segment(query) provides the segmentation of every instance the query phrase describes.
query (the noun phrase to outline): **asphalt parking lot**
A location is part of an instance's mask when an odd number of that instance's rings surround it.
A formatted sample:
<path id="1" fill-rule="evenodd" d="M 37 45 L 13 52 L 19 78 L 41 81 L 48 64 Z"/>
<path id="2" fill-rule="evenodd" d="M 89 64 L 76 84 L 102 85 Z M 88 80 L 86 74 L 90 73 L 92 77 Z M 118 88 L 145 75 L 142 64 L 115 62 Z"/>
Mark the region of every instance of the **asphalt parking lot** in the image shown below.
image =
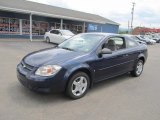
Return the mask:
<path id="1" fill-rule="evenodd" d="M 160 78 L 159 76 L 160 72 L 160 44 L 153 45 L 148 47 L 149 52 L 149 56 L 144 69 L 143 73 L 140 77 L 136 78 L 132 77 L 127 74 L 111 79 L 105 81 L 97 84 L 90 90 L 86 96 L 81 99 L 77 100 L 71 100 L 66 97 L 62 94 L 40 94 L 34 93 L 25 88 L 21 85 L 17 79 L 16 74 L 16 65 L 19 63 L 23 56 L 30 52 L 37 50 L 54 46 L 53 44 L 49 44 L 42 42 L 12 41 L 0 41 L 0 120 L 160 120 Z"/>

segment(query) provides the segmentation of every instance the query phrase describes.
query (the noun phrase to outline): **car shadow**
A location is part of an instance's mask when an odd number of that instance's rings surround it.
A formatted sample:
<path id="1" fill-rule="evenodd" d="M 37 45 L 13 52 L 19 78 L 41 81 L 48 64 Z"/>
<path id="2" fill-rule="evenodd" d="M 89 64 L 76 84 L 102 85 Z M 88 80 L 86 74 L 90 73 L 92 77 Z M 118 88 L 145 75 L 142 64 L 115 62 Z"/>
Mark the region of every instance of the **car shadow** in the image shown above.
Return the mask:
<path id="1" fill-rule="evenodd" d="M 62 93 L 55 93 L 51 94 L 53 93 L 47 94 L 34 92 L 26 88 L 17 81 L 16 83 L 9 87 L 7 93 L 13 103 L 16 104 L 20 105 L 21 104 L 23 106 L 30 107 L 28 106 L 32 107 L 33 104 L 41 105 L 42 107 L 42 105 L 51 104 L 56 104 L 63 103 L 71 100 Z"/>
<path id="2" fill-rule="evenodd" d="M 9 87 L 8 94 L 14 103 L 21 104 L 24 106 L 32 106 L 32 104 L 44 105 L 49 104 L 59 104 L 67 102 L 69 102 L 73 101 L 62 93 L 53 93 L 47 94 L 34 92 L 24 87 L 17 81 L 16 83 L 12 84 L 13 85 Z M 125 74 L 118 77 L 113 78 L 94 84 L 93 88 L 89 90 L 89 94 L 94 94 L 95 91 L 100 91 L 104 89 L 106 89 L 106 87 L 110 87 L 111 86 L 119 83 L 123 81 L 129 80 L 129 74 Z"/>
<path id="3" fill-rule="evenodd" d="M 43 41 L 43 43 L 53 45 L 55 47 L 59 46 L 58 45 L 58 44 L 50 42 L 48 43 L 45 41 Z"/>
<path id="4" fill-rule="evenodd" d="M 98 90 L 98 91 L 104 89 L 108 87 L 111 87 L 113 85 L 118 84 L 127 80 L 128 80 L 132 79 L 131 75 L 128 73 L 121 75 L 116 77 L 107 79 L 103 81 L 97 82 L 99 83 L 94 83 L 92 89 L 90 90 L 90 94 L 91 93 Z"/>

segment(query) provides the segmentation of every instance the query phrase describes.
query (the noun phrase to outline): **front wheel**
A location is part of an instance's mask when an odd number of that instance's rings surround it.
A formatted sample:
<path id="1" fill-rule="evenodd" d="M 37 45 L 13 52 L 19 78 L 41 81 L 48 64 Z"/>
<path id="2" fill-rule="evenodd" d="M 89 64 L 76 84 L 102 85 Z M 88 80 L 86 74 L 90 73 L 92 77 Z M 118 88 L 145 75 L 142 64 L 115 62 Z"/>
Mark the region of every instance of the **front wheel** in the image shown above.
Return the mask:
<path id="1" fill-rule="evenodd" d="M 131 71 L 131 75 L 135 77 L 137 77 L 141 75 L 143 70 L 144 62 L 141 60 L 137 60 L 139 61 L 135 64 L 134 69 L 135 70 Z"/>
<path id="2" fill-rule="evenodd" d="M 67 95 L 71 98 L 74 99 L 78 99 L 82 97 L 86 94 L 90 84 L 90 79 L 88 75 L 86 73 L 82 72 L 77 72 L 79 73 L 74 74 L 69 81 L 66 91 Z"/>
<path id="3" fill-rule="evenodd" d="M 46 37 L 46 42 L 49 43 L 50 43 L 50 38 L 48 37 Z"/>

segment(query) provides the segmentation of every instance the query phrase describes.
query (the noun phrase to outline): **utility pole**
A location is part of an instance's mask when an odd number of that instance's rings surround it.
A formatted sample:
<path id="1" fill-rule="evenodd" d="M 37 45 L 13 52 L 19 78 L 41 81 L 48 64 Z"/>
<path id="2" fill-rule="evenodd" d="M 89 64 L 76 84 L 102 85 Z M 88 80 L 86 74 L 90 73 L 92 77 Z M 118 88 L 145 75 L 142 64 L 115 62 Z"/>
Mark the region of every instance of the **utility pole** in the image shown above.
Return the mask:
<path id="1" fill-rule="evenodd" d="M 130 21 L 128 21 L 128 35 L 130 32 Z"/>
<path id="2" fill-rule="evenodd" d="M 133 30 L 133 25 L 134 13 L 135 2 L 132 3 L 132 6 L 131 17 L 132 15 L 131 20 L 131 34 Z"/>

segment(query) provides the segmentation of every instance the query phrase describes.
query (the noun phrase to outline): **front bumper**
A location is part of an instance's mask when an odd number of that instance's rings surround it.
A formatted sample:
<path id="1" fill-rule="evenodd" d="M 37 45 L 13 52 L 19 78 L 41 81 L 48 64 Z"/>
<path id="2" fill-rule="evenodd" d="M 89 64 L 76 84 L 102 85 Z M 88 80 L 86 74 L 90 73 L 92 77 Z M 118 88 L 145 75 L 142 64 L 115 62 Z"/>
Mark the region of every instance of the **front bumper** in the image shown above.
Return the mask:
<path id="1" fill-rule="evenodd" d="M 27 88 L 33 91 L 40 92 L 48 93 L 53 92 L 63 92 L 65 90 L 65 86 L 66 82 L 64 80 L 64 76 L 65 72 L 63 70 L 55 75 L 55 76 L 46 77 L 40 76 L 35 75 L 34 72 L 30 71 L 32 72 L 25 71 L 21 65 L 18 65 L 17 68 L 17 77 L 21 84 Z"/>

